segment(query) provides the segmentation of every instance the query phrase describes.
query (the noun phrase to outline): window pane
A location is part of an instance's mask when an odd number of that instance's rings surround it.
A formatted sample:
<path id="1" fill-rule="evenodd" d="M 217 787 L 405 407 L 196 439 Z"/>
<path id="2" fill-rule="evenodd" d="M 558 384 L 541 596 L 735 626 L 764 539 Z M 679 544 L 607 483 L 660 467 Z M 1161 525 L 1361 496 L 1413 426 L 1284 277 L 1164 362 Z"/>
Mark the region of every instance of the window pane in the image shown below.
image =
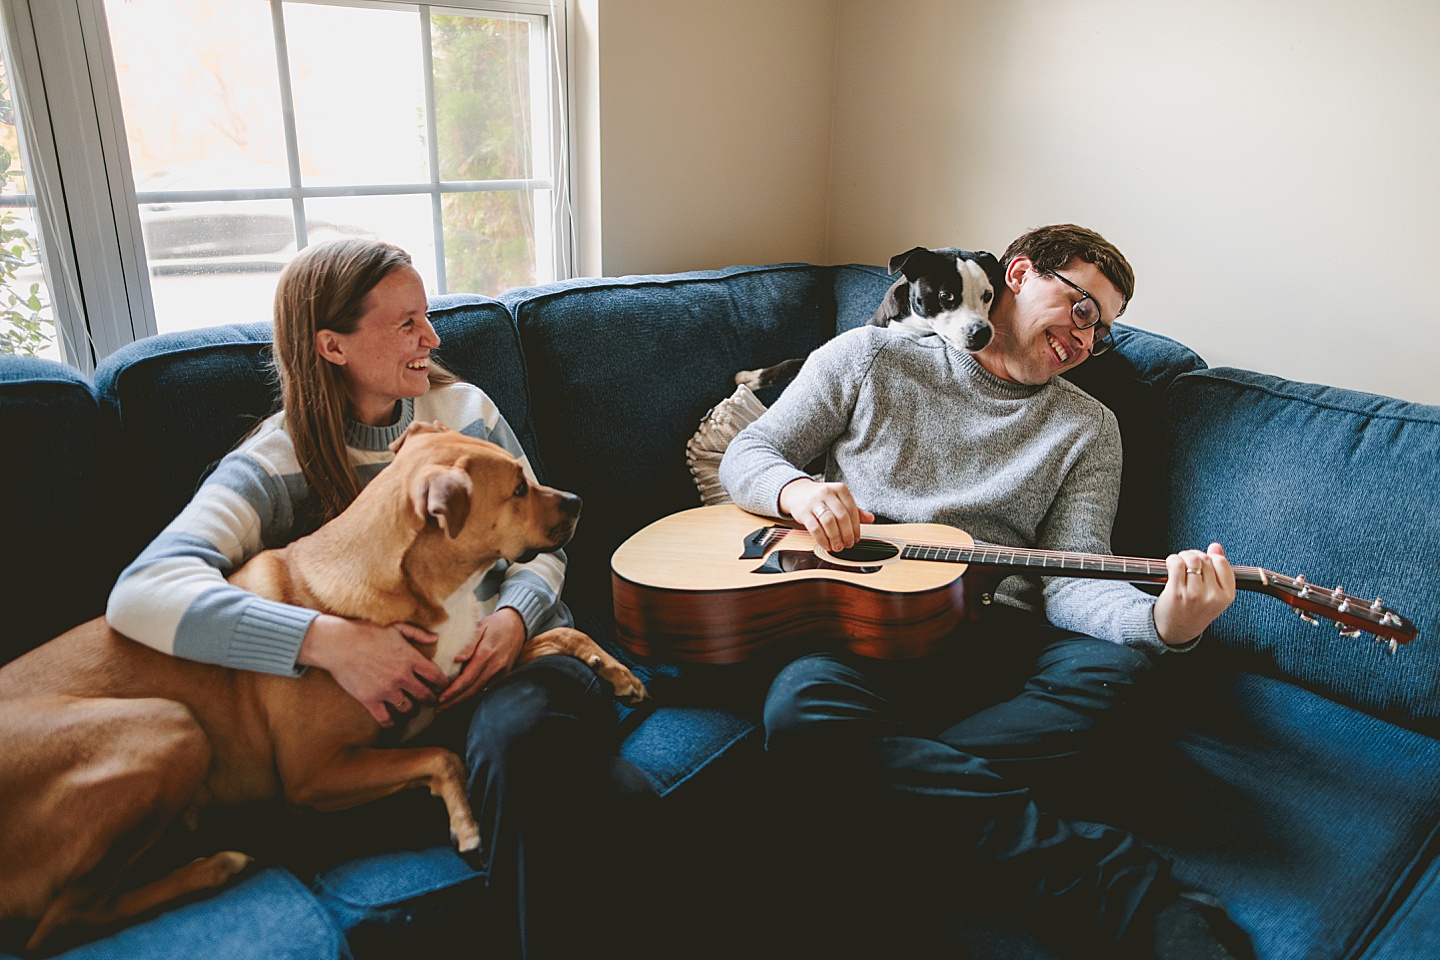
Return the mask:
<path id="1" fill-rule="evenodd" d="M 447 284 L 449 290 L 481 293 L 492 296 L 512 287 L 548 281 L 552 276 L 536 277 L 535 194 L 522 191 L 496 191 L 444 195 L 442 199 L 445 240 Z"/>
<path id="2" fill-rule="evenodd" d="M 432 14 L 432 48 L 440 180 L 450 181 L 530 178 L 534 176 L 531 149 L 530 33 L 535 28 L 527 21 Z"/>
<path id="3" fill-rule="evenodd" d="M 429 181 L 425 123 L 423 63 L 418 12 L 292 4 L 285 5 L 285 20 L 302 179 L 305 184 L 420 183 Z"/>
<path id="4" fill-rule="evenodd" d="M 279 201 L 224 201 L 141 204 L 140 209 L 158 330 L 164 332 L 231 322 L 268 321 L 271 317 L 273 292 L 277 273 L 296 252 L 291 202 Z M 307 222 L 310 243 L 346 236 L 370 236 L 369 231 L 352 224 L 332 223 L 309 215 Z"/>
<path id="5" fill-rule="evenodd" d="M 3 49 L 0 47 L 0 353 L 61 360 L 47 285 L 39 254 L 38 236 L 34 216 L 34 202 L 23 170 L 21 145 L 10 89 L 10 76 Z"/>
<path id="6" fill-rule="evenodd" d="M 311 220 L 343 225 L 344 229 L 364 229 L 368 235 L 400 246 L 409 253 L 429 292 L 438 292 L 435 264 L 432 201 L 428 194 L 418 195 L 374 196 L 310 199 L 305 202 L 306 216 Z M 313 243 L 328 239 L 324 234 L 312 233 L 309 241 Z"/>
<path id="7" fill-rule="evenodd" d="M 220 3 L 189 0 L 109 0 L 106 9 L 135 181 L 138 190 L 159 189 L 157 182 L 177 190 L 289 185 L 270 7 L 262 2 Z"/>

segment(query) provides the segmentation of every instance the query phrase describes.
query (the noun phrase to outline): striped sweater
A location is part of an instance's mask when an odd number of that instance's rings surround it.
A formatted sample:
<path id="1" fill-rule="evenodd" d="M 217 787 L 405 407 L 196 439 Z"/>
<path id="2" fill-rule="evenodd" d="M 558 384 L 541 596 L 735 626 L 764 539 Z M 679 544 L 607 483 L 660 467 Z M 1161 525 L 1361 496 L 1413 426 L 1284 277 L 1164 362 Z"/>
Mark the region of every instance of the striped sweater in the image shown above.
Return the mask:
<path id="1" fill-rule="evenodd" d="M 189 659 L 238 668 L 280 674 L 299 674 L 296 660 L 304 636 L 318 612 L 264 599 L 228 584 L 224 578 L 261 550 L 284 546 L 296 537 L 299 505 L 309 492 L 281 411 L 271 417 L 218 464 L 187 506 L 120 576 L 110 596 L 106 617 L 116 630 L 155 649 Z M 345 440 L 363 485 L 394 459 L 388 447 L 413 420 L 438 421 L 465 434 L 496 443 L 520 459 L 528 476 L 534 474 L 517 438 L 491 399 L 471 384 L 460 383 L 433 388 L 421 398 L 403 400 L 397 422 L 381 429 L 349 421 Z M 562 551 L 522 564 L 496 563 L 476 589 L 482 617 L 502 607 L 512 607 L 523 617 L 528 635 L 574 622 L 559 596 L 567 564 Z"/>

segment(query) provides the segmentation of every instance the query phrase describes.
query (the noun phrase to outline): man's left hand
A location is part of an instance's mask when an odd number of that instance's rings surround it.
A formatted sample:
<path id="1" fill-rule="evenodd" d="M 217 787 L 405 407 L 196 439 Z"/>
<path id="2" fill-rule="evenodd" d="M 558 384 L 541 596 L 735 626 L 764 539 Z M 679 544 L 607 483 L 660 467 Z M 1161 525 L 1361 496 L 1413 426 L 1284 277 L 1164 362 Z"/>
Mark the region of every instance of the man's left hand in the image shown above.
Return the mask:
<path id="1" fill-rule="evenodd" d="M 1188 550 L 1166 557 L 1166 564 L 1169 577 L 1154 609 L 1154 621 L 1161 640 L 1172 647 L 1182 645 L 1196 638 L 1233 602 L 1236 592 L 1234 573 L 1221 545 L 1213 542 L 1206 552 Z"/>
<path id="2" fill-rule="evenodd" d="M 446 710 L 476 694 L 492 681 L 507 674 L 515 662 L 526 639 L 526 630 L 524 622 L 518 611 L 511 607 L 504 607 L 478 621 L 474 636 L 469 644 L 456 655 L 455 661 L 464 663 L 462 670 L 440 695 L 437 712 Z"/>

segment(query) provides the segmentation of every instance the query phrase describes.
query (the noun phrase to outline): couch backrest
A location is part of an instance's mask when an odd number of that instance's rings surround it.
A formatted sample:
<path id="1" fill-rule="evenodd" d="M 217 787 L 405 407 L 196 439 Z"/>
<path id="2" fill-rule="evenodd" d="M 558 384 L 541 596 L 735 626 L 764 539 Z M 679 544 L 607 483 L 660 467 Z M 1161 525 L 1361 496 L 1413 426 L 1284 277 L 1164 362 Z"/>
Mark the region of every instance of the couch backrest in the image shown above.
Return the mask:
<path id="1" fill-rule="evenodd" d="M 75 625 L 103 613 L 106 595 L 119 569 L 112 526 L 113 511 L 102 509 L 107 491 L 100 480 L 107 456 L 98 401 L 89 383 L 73 369 L 51 361 L 0 355 L 0 432 L 5 438 L 5 466 L 0 471 L 0 508 L 4 516 L 3 573 L 0 577 L 0 609 L 5 610 L 5 627 L 0 632 L 0 664 L 7 661 Z"/>
<path id="2" fill-rule="evenodd" d="M 778 265 L 657 276 L 572 281 L 512 291 L 502 297 L 515 315 L 528 368 L 534 423 L 551 482 L 581 495 L 586 503 L 577 535 L 568 548 L 567 599 L 605 620 L 610 616 L 609 558 L 625 537 L 661 516 L 700 504 L 683 452 L 706 410 L 734 391 L 733 373 L 805 354 L 835 333 L 835 304 L 830 269 L 805 265 Z"/>
<path id="3" fill-rule="evenodd" d="M 1101 401 L 1116 414 L 1122 435 L 1123 457 L 1121 496 L 1110 542 L 1113 554 L 1157 559 L 1168 553 L 1164 516 L 1167 508 L 1171 465 L 1165 442 L 1164 395 L 1167 386 L 1180 374 L 1205 368 L 1205 362 L 1189 348 L 1165 337 L 1119 324 L 1114 329 L 1115 349 L 1070 371 L 1065 377 Z"/>
<path id="4" fill-rule="evenodd" d="M 1421 638 L 1390 656 L 1385 645 L 1366 638 L 1344 638 L 1325 620 L 1316 628 L 1301 622 L 1288 605 L 1270 597 L 1244 593 L 1212 629 L 1215 640 L 1259 670 L 1282 676 L 1330 697 L 1435 735 L 1440 735 L 1440 511 L 1435 510 L 1440 483 L 1440 408 L 1330 387 L 1294 382 L 1258 373 L 1224 368 L 1181 375 L 1167 391 L 1168 442 L 1174 462 L 1168 538 L 1173 548 L 1222 542 L 1233 562 L 1262 567 L 1367 598 L 1377 597 L 1418 624 Z"/>

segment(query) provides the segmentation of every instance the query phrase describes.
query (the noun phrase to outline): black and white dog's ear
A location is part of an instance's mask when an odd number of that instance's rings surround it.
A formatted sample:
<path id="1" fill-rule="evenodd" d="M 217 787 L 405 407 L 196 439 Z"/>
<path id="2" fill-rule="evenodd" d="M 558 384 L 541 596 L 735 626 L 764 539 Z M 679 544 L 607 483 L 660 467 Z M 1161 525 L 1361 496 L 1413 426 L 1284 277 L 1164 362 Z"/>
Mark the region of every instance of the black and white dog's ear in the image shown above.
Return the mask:
<path id="1" fill-rule="evenodd" d="M 921 247 L 915 247 L 905 252 L 889 258 L 888 270 L 889 274 L 893 275 L 904 270 L 907 263 L 913 258 L 921 254 L 929 253 L 928 249 Z"/>
<path id="2" fill-rule="evenodd" d="M 903 273 L 906 279 L 912 281 L 925 274 L 935 272 L 937 265 L 944 261 L 941 253 L 922 247 L 917 247 L 891 258 L 889 265 L 889 273 L 893 275 L 898 272 Z"/>

